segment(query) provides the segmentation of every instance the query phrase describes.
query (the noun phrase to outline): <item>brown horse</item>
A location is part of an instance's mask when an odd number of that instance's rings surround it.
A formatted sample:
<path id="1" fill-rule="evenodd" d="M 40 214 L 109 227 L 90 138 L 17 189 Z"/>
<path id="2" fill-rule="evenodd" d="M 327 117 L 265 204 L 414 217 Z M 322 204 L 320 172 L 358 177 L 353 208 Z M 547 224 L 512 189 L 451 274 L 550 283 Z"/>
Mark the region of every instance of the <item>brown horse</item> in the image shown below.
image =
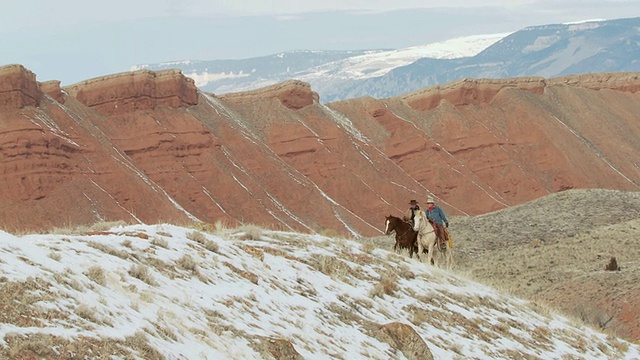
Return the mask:
<path id="1" fill-rule="evenodd" d="M 386 217 L 385 228 L 385 234 L 388 235 L 393 231 L 395 231 L 396 242 L 393 248 L 395 251 L 407 248 L 411 259 L 412 258 L 414 251 L 418 256 L 417 239 L 418 232 L 413 230 L 412 225 L 395 216 L 390 215 Z"/>

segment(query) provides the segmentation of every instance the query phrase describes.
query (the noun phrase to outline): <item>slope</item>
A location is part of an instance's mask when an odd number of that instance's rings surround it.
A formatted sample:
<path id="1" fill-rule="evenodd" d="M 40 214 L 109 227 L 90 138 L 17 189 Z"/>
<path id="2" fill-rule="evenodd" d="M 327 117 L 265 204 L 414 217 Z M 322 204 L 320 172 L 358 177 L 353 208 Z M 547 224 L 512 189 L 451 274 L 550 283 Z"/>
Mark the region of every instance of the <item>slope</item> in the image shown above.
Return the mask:
<path id="1" fill-rule="evenodd" d="M 48 234 L 16 236 L 0 232 L 1 305 L 0 339 L 2 356 L 13 358 L 38 358 L 228 359 L 326 359 L 375 359 L 520 358 L 631 359 L 640 356 L 638 346 L 573 323 L 534 304 L 510 297 L 484 286 L 381 249 L 347 240 L 248 227 L 236 230 L 216 229 L 215 233 L 161 224 L 106 227 L 102 230 L 63 235 Z"/>

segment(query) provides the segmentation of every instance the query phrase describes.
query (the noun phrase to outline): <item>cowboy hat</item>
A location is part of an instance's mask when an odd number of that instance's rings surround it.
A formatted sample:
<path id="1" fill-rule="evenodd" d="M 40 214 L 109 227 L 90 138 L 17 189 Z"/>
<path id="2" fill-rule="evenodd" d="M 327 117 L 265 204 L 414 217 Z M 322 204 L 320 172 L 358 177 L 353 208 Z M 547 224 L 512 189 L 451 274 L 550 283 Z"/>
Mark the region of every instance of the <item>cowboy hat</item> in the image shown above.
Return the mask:
<path id="1" fill-rule="evenodd" d="M 411 200 L 409 203 L 409 204 L 414 205 L 418 203 L 416 200 Z"/>
<path id="2" fill-rule="evenodd" d="M 426 203 L 435 203 L 433 198 L 432 197 L 428 197 Z"/>

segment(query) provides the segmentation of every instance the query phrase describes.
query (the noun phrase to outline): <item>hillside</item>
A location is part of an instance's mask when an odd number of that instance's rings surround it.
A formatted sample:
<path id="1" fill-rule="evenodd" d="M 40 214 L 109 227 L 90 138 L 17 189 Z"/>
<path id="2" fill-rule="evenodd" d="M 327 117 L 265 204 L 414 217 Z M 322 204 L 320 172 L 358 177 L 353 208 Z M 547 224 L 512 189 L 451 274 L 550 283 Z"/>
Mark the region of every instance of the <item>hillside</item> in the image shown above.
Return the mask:
<path id="1" fill-rule="evenodd" d="M 637 281 L 640 269 L 640 192 L 625 192 L 606 190 L 568 190 L 503 210 L 475 217 L 454 217 L 450 229 L 455 241 L 456 272 L 516 296 L 545 304 L 571 317 L 585 321 L 593 326 L 635 341 L 640 340 L 640 327 L 637 321 L 640 316 L 640 286 Z M 613 256 L 616 260 L 620 271 L 604 271 Z M 381 238 L 375 243 L 384 248 L 390 243 L 388 239 Z"/>
<path id="2" fill-rule="evenodd" d="M 128 223 L 222 222 L 232 227 L 250 223 L 272 229 L 347 235 L 356 237 L 381 235 L 385 215 L 404 212 L 409 199 L 423 200 L 432 194 L 450 215 L 478 215 L 510 207 L 567 189 L 604 189 L 638 191 L 640 182 L 640 169 L 634 160 L 640 158 L 639 94 L 640 82 L 636 73 L 593 74 L 552 79 L 530 78 L 465 80 L 386 99 L 361 98 L 323 105 L 309 84 L 291 81 L 254 91 L 216 96 L 198 91 L 193 82 L 178 71 L 123 73 L 89 80 L 63 88 L 56 82 L 39 83 L 33 73 L 19 65 L 0 67 L 0 185 L 0 225 L 11 231 L 46 231 L 56 227 L 89 224 L 102 221 L 124 221 Z"/>
<path id="3" fill-rule="evenodd" d="M 102 228 L 71 230 L 66 233 L 16 236 L 0 231 L 0 305 L 0 357 L 14 359 L 105 359 L 433 359 L 511 359 L 515 358 L 634 359 L 640 357 L 640 347 L 610 335 L 606 335 L 558 315 L 541 306 L 506 295 L 479 284 L 382 249 L 348 240 L 247 227 L 231 230 L 220 227 L 185 228 L 166 224 L 121 226 L 113 224 Z"/>

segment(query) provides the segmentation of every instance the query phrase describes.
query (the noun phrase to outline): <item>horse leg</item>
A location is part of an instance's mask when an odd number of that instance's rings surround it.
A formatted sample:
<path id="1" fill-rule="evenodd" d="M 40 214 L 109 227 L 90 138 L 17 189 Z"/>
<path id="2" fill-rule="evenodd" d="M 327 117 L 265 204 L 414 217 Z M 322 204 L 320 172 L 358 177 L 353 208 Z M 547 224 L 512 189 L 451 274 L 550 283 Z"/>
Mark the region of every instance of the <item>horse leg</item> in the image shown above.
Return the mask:
<path id="1" fill-rule="evenodd" d="M 434 249 L 434 242 L 432 242 L 429 244 L 427 260 L 428 264 L 433 265 L 434 265 L 433 253 Z"/>
<path id="2" fill-rule="evenodd" d="M 452 248 L 447 248 L 447 265 L 448 269 L 452 269 L 453 265 L 453 259 Z"/>
<path id="3" fill-rule="evenodd" d="M 422 254 L 424 247 L 422 241 L 422 235 L 418 235 L 418 249 L 417 256 L 419 261 L 422 262 L 421 257 L 420 259 L 420 254 Z"/>

